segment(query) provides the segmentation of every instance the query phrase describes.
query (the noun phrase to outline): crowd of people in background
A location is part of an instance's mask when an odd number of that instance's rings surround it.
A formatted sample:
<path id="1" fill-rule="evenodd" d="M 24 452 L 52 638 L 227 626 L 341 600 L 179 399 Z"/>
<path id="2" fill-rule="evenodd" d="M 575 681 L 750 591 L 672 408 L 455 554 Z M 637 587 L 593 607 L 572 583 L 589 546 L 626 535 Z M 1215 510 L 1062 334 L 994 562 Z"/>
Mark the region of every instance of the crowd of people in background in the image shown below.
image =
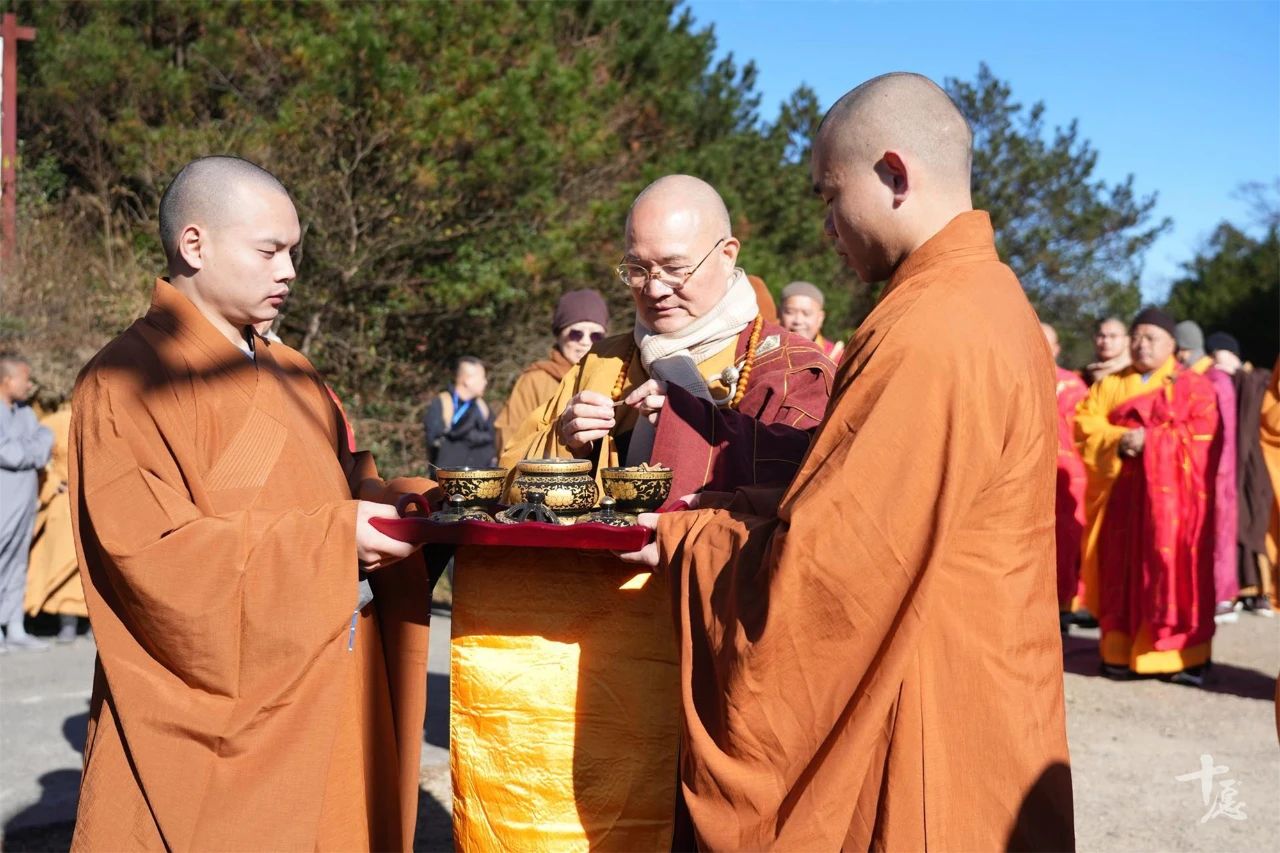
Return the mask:
<path id="1" fill-rule="evenodd" d="M 1280 477 L 1280 458 L 1268 469 L 1265 447 L 1276 448 L 1280 416 L 1271 372 L 1242 360 L 1239 343 L 1229 333 L 1217 331 L 1207 337 L 1193 320 L 1178 322 L 1158 308 L 1147 308 L 1128 325 L 1116 317 L 1105 318 L 1095 327 L 1095 358 L 1078 375 L 1058 366 L 1057 387 L 1060 443 L 1057 499 L 1058 585 L 1061 631 L 1074 625 L 1101 628 L 1102 674 L 1118 679 L 1152 675 L 1199 686 L 1211 661 L 1211 641 L 1217 624 L 1236 621 L 1239 610 L 1270 617 L 1276 604 L 1275 538 L 1277 533 L 1274 481 Z M 1046 324 L 1043 329 L 1055 357 L 1060 355 L 1056 332 Z"/>

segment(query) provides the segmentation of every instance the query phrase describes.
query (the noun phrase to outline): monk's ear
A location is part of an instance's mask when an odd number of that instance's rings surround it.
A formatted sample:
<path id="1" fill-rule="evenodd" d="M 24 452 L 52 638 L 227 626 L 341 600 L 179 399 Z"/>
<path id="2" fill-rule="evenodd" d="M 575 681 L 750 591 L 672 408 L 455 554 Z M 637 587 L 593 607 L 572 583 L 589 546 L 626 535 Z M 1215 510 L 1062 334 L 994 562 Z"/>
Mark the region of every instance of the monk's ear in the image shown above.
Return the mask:
<path id="1" fill-rule="evenodd" d="M 179 233 L 176 246 L 178 254 L 185 265 L 194 270 L 202 270 L 205 248 L 204 235 L 200 227 L 190 223 Z"/>
<path id="2" fill-rule="evenodd" d="M 729 237 L 725 242 L 722 248 L 723 255 L 728 261 L 731 267 L 736 265 L 736 260 L 740 250 L 740 242 L 735 238 Z"/>
<path id="3" fill-rule="evenodd" d="M 892 191 L 895 209 L 906 200 L 910 186 L 907 165 L 896 151 L 886 151 L 877 165 L 877 171 L 883 183 Z"/>

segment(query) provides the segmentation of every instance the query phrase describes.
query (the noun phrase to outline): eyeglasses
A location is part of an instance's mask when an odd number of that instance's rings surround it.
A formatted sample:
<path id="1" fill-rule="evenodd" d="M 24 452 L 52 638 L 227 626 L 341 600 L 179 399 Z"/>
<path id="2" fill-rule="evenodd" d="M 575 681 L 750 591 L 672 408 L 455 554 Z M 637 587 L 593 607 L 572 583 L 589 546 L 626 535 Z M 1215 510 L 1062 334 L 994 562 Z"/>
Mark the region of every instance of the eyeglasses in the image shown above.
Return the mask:
<path id="1" fill-rule="evenodd" d="M 578 343 L 589 337 L 591 343 L 597 343 L 605 338 L 605 333 L 601 332 L 592 332 L 588 333 L 580 329 L 571 329 L 566 332 L 566 337 L 569 342 Z"/>
<path id="2" fill-rule="evenodd" d="M 623 262 L 614 269 L 621 281 L 633 289 L 643 289 L 651 280 L 655 280 L 677 293 L 681 291 L 687 282 L 710 256 L 728 238 L 720 238 L 699 262 L 691 268 L 663 266 L 651 273 L 646 267 L 638 264 Z"/>

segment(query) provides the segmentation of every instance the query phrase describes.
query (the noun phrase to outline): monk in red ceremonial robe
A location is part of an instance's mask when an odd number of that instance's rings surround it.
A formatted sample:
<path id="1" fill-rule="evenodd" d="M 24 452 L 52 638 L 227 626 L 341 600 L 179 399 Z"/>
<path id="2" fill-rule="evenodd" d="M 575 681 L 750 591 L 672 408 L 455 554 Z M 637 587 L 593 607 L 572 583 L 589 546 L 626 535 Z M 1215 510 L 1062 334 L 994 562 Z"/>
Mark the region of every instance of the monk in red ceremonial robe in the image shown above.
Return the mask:
<path id="1" fill-rule="evenodd" d="M 1214 631 L 1214 583 L 1211 503 L 1207 493 L 1212 490 L 1210 448 L 1219 425 L 1216 396 L 1208 379 L 1176 363 L 1173 319 L 1159 309 L 1148 308 L 1136 317 L 1131 330 L 1131 366 L 1098 382 L 1078 409 L 1075 434 L 1089 473 L 1090 526 L 1085 556 L 1089 610 L 1097 615 L 1102 631 L 1100 647 L 1104 676 L 1122 678 L 1138 675 L 1162 675 L 1182 684 L 1201 685 Z"/>
<path id="2" fill-rule="evenodd" d="M 1074 440 L 1074 423 L 1077 406 L 1088 395 L 1088 389 L 1079 375 L 1056 364 L 1061 349 L 1056 331 L 1050 324 L 1040 323 L 1055 361 L 1059 443 L 1056 500 L 1055 506 L 1056 522 L 1055 526 L 1060 627 L 1066 630 L 1075 603 L 1083 597 L 1079 582 L 1079 563 L 1085 518 L 1085 496 L 1087 476 Z"/>
<path id="3" fill-rule="evenodd" d="M 1053 559 L 1054 485 L 1057 443 L 1052 363 L 1033 310 L 1012 271 L 998 260 L 989 216 L 970 205 L 971 133 L 962 114 L 939 87 L 917 74 L 892 74 L 869 81 L 843 97 L 826 116 L 814 143 L 812 172 L 838 252 L 864 281 L 887 281 L 882 297 L 847 346 L 827 413 L 795 478 L 786 489 L 742 488 L 732 495 L 695 497 L 699 510 L 642 517 L 657 528 L 657 542 L 626 558 L 669 572 L 678 620 L 683 726 L 680 779 L 700 848 L 716 850 L 1067 850 L 1074 844 Z"/>
<path id="4" fill-rule="evenodd" d="M 257 336 L 254 326 L 274 320 L 295 276 L 290 253 L 300 240 L 299 220 L 286 189 L 268 172 L 242 159 L 218 156 L 194 161 L 181 170 L 162 197 L 158 219 L 170 277 L 156 281 L 148 313 L 92 358 L 77 382 L 72 408 L 69 491 L 78 559 L 98 651 L 73 848 L 79 850 L 406 850 L 412 846 L 417 810 L 419 755 L 424 720 L 429 578 L 412 546 L 383 536 L 368 521 L 396 516 L 395 497 L 434 488 L 428 480 L 383 484 L 367 453 L 351 454 L 341 414 L 312 365 L 297 351 Z"/>

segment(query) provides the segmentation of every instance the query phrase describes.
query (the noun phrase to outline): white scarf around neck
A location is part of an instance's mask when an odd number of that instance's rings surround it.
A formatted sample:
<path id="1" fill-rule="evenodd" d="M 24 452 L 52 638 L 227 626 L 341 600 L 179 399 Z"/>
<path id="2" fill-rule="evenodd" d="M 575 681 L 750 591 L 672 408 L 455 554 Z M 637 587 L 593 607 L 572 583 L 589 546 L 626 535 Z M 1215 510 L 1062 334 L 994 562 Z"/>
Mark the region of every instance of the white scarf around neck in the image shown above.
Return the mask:
<path id="1" fill-rule="evenodd" d="M 644 369 L 649 376 L 669 384 L 675 384 L 697 397 L 714 402 L 706 381 L 698 367 L 700 363 L 722 351 L 757 317 L 759 310 L 754 291 L 742 268 L 735 268 L 730 277 L 725 295 L 712 309 L 680 330 L 663 334 L 655 333 L 644 326 L 637 315 L 634 337 Z M 641 417 L 633 431 L 625 464 L 633 465 L 649 461 L 655 432 L 647 418 Z"/>

